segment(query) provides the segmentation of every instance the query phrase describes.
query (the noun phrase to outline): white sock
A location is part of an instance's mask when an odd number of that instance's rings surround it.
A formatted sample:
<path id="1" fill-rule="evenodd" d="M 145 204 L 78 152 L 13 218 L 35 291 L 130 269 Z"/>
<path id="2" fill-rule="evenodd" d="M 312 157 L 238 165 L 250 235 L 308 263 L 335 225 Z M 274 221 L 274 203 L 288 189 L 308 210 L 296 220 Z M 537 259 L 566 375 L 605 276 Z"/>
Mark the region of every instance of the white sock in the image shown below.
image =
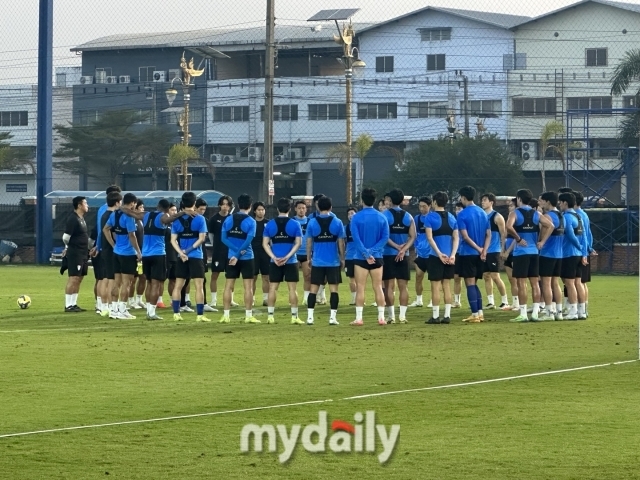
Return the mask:
<path id="1" fill-rule="evenodd" d="M 191 294 L 187 293 L 185 295 L 185 302 L 190 302 L 190 295 Z"/>
<path id="2" fill-rule="evenodd" d="M 314 319 L 314 309 L 308 308 L 308 316 L 307 318 L 313 321 Z"/>
<path id="3" fill-rule="evenodd" d="M 267 301 L 268 299 L 268 293 L 263 293 L 263 302 Z"/>
<path id="4" fill-rule="evenodd" d="M 355 303 L 356 299 L 356 292 L 353 292 L 351 293 L 352 303 Z"/>
<path id="5" fill-rule="evenodd" d="M 585 307 L 585 303 L 578 303 L 577 309 L 578 315 L 583 316 L 584 316 L 586 311 Z"/>
<path id="6" fill-rule="evenodd" d="M 395 310 L 394 306 L 385 307 L 387 308 L 387 314 L 390 319 L 395 319 Z"/>
<path id="7" fill-rule="evenodd" d="M 543 301 L 539 303 L 540 307 L 540 308 L 544 308 L 546 305 L 547 304 Z"/>
<path id="8" fill-rule="evenodd" d="M 246 318 L 251 318 L 253 316 L 252 311 L 252 309 L 248 310 L 245 310 L 245 314 Z"/>
<path id="9" fill-rule="evenodd" d="M 298 307 L 291 307 L 291 315 L 297 318 L 298 316 Z"/>
<path id="10" fill-rule="evenodd" d="M 563 309 L 565 309 L 569 308 L 568 297 L 563 297 Z"/>
<path id="11" fill-rule="evenodd" d="M 273 315 L 274 313 L 275 307 L 267 307 L 268 313 L 269 315 Z"/>
<path id="12" fill-rule="evenodd" d="M 320 285 L 317 294 L 317 298 L 319 299 L 323 299 L 325 298 L 324 291 L 324 285 Z"/>
<path id="13" fill-rule="evenodd" d="M 491 295 L 487 295 L 487 299 L 488 303 L 489 304 L 493 305 L 494 303 L 494 296 L 492 293 Z"/>
<path id="14" fill-rule="evenodd" d="M 72 305 L 77 305 L 77 301 L 78 295 L 77 293 L 73 294 L 70 296 L 72 297 L 71 300 L 73 302 Z"/>
<path id="15" fill-rule="evenodd" d="M 216 306 L 217 302 L 217 291 L 215 292 L 211 292 L 211 295 L 210 306 Z"/>
<path id="16" fill-rule="evenodd" d="M 520 308 L 519 299 L 519 297 L 517 296 L 512 296 L 512 305 L 514 309 L 516 308 Z"/>
<path id="17" fill-rule="evenodd" d="M 149 314 L 150 316 L 154 316 L 156 313 L 156 305 L 150 305 L 149 308 L 150 309 Z M 148 303 L 147 305 L 149 305 Z"/>
<path id="18" fill-rule="evenodd" d="M 229 317 L 230 315 L 230 310 L 224 310 L 223 313 L 224 317 Z"/>
<path id="19" fill-rule="evenodd" d="M 440 308 L 439 306 L 434 306 L 432 307 L 433 311 L 433 318 L 439 318 L 439 314 Z"/>
<path id="20" fill-rule="evenodd" d="M 363 308 L 365 307 L 356 307 L 356 320 L 362 320 L 363 314 Z"/>
<path id="21" fill-rule="evenodd" d="M 527 307 L 526 305 L 518 307 L 520 308 L 520 315 L 528 318 L 527 313 Z"/>
<path id="22" fill-rule="evenodd" d="M 423 302 L 423 295 L 417 295 L 416 300 L 416 302 L 422 304 Z"/>
<path id="23" fill-rule="evenodd" d="M 452 305 L 450 304 L 445 304 L 445 310 L 444 317 L 446 318 L 450 318 L 451 309 Z"/>
<path id="24" fill-rule="evenodd" d="M 303 296 L 303 303 L 306 303 L 310 292 L 305 290 Z"/>
<path id="25" fill-rule="evenodd" d="M 540 303 L 533 302 L 532 316 L 538 316 L 540 308 Z"/>
<path id="26" fill-rule="evenodd" d="M 460 302 L 460 300 L 461 294 L 454 294 L 454 303 L 459 304 Z"/>
<path id="27" fill-rule="evenodd" d="M 142 295 L 136 295 L 135 298 L 136 303 L 142 303 Z"/>
<path id="28" fill-rule="evenodd" d="M 146 305 L 146 311 L 147 315 L 151 316 L 151 304 L 149 301 Z"/>
<path id="29" fill-rule="evenodd" d="M 399 308 L 399 318 L 403 319 L 407 318 L 406 317 L 407 306 L 402 306 L 402 304 Z"/>
<path id="30" fill-rule="evenodd" d="M 118 311 L 121 313 L 125 313 L 126 311 L 126 302 L 121 301 L 119 302 L 118 303 Z"/>
<path id="31" fill-rule="evenodd" d="M 555 304 L 556 308 L 556 312 L 561 313 L 562 313 L 563 310 L 562 305 L 561 303 L 557 303 Z"/>
<path id="32" fill-rule="evenodd" d="M 72 299 L 72 294 L 65 294 L 65 308 L 67 308 L 73 306 Z"/>
<path id="33" fill-rule="evenodd" d="M 379 306 L 377 307 L 378 311 L 378 319 L 384 319 L 385 315 L 385 307 L 383 306 Z"/>
<path id="34" fill-rule="evenodd" d="M 103 305 L 101 297 L 98 296 L 96 299 L 96 307 L 98 310 L 102 310 L 104 308 Z"/>
<path id="35" fill-rule="evenodd" d="M 131 306 L 133 305 L 135 299 L 133 298 L 135 297 L 129 297 L 128 300 L 128 305 Z"/>
<path id="36" fill-rule="evenodd" d="M 508 305 L 508 296 L 506 295 L 502 295 L 501 298 L 501 304 Z"/>
<path id="37" fill-rule="evenodd" d="M 163 303 L 162 295 L 161 294 L 158 298 L 156 305 L 162 303 Z"/>
<path id="38" fill-rule="evenodd" d="M 118 302 L 114 302 L 116 301 L 112 302 L 111 302 L 109 306 L 110 311 L 114 313 L 118 311 Z"/>
<path id="39" fill-rule="evenodd" d="M 330 309 L 330 319 L 332 320 L 336 320 L 337 314 L 337 310 Z"/>
<path id="40" fill-rule="evenodd" d="M 578 304 L 569 304 L 569 315 L 577 315 L 577 312 Z"/>
<path id="41" fill-rule="evenodd" d="M 484 310 L 480 309 L 478 311 L 478 316 L 483 317 L 483 311 Z"/>

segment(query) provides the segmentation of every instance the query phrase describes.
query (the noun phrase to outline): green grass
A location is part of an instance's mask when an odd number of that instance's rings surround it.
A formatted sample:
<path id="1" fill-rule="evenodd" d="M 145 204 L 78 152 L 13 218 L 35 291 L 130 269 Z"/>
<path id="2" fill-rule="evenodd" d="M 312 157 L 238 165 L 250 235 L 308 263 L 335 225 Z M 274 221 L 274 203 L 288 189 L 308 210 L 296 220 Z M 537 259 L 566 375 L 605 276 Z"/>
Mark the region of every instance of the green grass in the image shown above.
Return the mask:
<path id="1" fill-rule="evenodd" d="M 248 408 L 317 400 L 334 400 L 326 403 L 162 422 L 116 426 L 0 439 L 0 478 L 105 478 L 187 478 L 531 478 L 602 479 L 640 478 L 639 363 L 634 363 L 495 383 L 343 401 L 349 396 L 443 385 L 633 359 L 638 355 L 638 277 L 595 277 L 591 285 L 590 316 L 586 322 L 509 323 L 512 313 L 486 311 L 486 324 L 467 325 L 460 322 L 467 309 L 454 311 L 451 325 L 424 325 L 430 309 L 409 309 L 409 325 L 375 326 L 375 308 L 365 308 L 365 328 L 350 328 L 354 307 L 342 307 L 339 313 L 340 327 L 328 327 L 328 307 L 317 307 L 315 327 L 289 325 L 284 291 L 274 325 L 242 325 L 243 310 L 233 310 L 231 325 L 196 324 L 192 314 L 185 323 L 105 320 L 93 314 L 62 314 L 64 280 L 54 268 L 2 267 L 0 300 L 0 434 Z M 331 419 L 352 420 L 354 413 L 375 410 L 380 423 L 401 425 L 400 443 L 391 461 L 382 467 L 372 454 L 310 454 L 298 447 L 290 463 L 281 466 L 275 454 L 240 454 L 239 435 L 244 423 L 303 425 L 317 421 L 318 410 L 327 410 Z M 34 300 L 31 309 L 21 312 L 14 301 L 25 292 Z M 90 279 L 86 280 L 79 304 L 91 307 Z M 343 284 L 343 304 L 349 297 Z"/>

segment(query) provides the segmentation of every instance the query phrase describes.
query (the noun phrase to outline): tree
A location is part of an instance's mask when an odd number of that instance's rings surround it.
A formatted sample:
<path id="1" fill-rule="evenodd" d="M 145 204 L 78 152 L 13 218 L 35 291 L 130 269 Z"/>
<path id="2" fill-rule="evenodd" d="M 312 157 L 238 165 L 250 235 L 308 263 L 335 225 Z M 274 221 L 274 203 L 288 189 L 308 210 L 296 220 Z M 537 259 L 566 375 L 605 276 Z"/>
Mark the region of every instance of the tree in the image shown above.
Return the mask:
<path id="1" fill-rule="evenodd" d="M 144 130 L 135 126 L 147 120 L 147 115 L 129 110 L 105 111 L 101 117 L 90 125 L 56 125 L 55 129 L 61 140 L 61 147 L 54 153 L 54 157 L 65 159 L 55 163 L 55 168 L 76 175 L 84 175 L 94 177 L 102 177 L 106 175 L 108 181 L 115 183 L 119 175 L 127 165 L 137 165 L 144 166 L 143 160 L 151 158 L 143 154 L 148 151 L 149 139 Z M 171 135 L 167 132 L 167 139 Z M 79 159 L 70 159 L 75 157 Z"/>
<path id="2" fill-rule="evenodd" d="M 0 171 L 9 171 L 13 172 L 22 171 L 29 174 L 36 174 L 33 149 L 29 147 L 11 147 L 10 140 L 14 137 L 8 132 L 0 132 Z"/>
<path id="3" fill-rule="evenodd" d="M 632 82 L 640 80 L 640 49 L 635 49 L 627 52 L 616 67 L 614 73 L 611 84 L 611 95 L 620 95 L 627 91 Z M 618 135 L 619 140 L 626 146 L 638 146 L 638 141 L 640 130 L 640 112 L 624 115 Z M 635 94 L 637 99 L 640 95 L 640 89 Z"/>
<path id="4" fill-rule="evenodd" d="M 168 154 L 171 147 L 171 135 L 166 128 L 159 126 L 153 126 L 144 130 L 140 135 L 140 143 L 138 151 L 140 155 L 140 162 L 147 168 L 151 168 L 152 180 L 151 190 L 157 190 L 157 177 L 158 169 L 168 167 Z"/>
<path id="5" fill-rule="evenodd" d="M 546 182 L 545 159 L 547 151 L 550 150 L 558 154 L 561 158 L 564 166 L 564 143 L 562 142 L 559 144 L 550 143 L 551 140 L 557 138 L 558 136 L 562 139 L 565 131 L 562 123 L 555 120 L 553 120 L 546 123 L 542 130 L 540 140 L 542 165 L 541 172 L 542 188 L 543 192 L 547 191 L 546 186 Z"/>
<path id="6" fill-rule="evenodd" d="M 421 142 L 416 149 L 408 153 L 402 166 L 390 176 L 390 181 L 377 185 L 384 189 L 397 187 L 416 195 L 445 191 L 452 197 L 456 196 L 459 189 L 466 185 L 472 185 L 480 192 L 493 192 L 498 195 L 503 194 L 513 195 L 522 184 L 523 178 L 521 160 L 510 155 L 501 141 L 495 136 L 488 136 L 476 139 L 463 137 L 451 143 L 449 138 L 443 138 Z"/>
<path id="7" fill-rule="evenodd" d="M 329 149 L 327 156 L 329 161 L 338 160 L 340 174 L 343 173 L 347 167 L 347 160 L 350 152 L 352 158 L 357 157 L 360 161 L 360 173 L 359 171 L 360 184 L 356 186 L 356 190 L 361 191 L 363 187 L 364 177 L 364 160 L 366 156 L 371 149 L 374 143 L 373 137 L 366 133 L 364 133 L 359 135 L 355 142 L 350 147 L 345 144 L 339 144 Z M 353 199 L 347 199 L 347 201 L 350 205 Z"/>
<path id="8" fill-rule="evenodd" d="M 191 160 L 200 158 L 198 150 L 193 146 L 181 144 L 174 144 L 170 149 L 167 160 L 167 164 L 169 171 L 170 179 L 176 167 L 184 162 Z"/>

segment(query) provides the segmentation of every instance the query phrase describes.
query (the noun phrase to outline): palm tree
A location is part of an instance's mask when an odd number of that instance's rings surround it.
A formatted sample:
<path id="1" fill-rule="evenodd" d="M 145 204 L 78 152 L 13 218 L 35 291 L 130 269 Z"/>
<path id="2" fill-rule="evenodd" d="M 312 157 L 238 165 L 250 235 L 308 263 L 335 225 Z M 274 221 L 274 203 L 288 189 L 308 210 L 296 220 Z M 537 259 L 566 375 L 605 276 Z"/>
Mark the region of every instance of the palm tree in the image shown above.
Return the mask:
<path id="1" fill-rule="evenodd" d="M 611 95 L 620 95 L 626 92 L 632 82 L 640 80 L 640 49 L 635 49 L 627 52 L 615 69 L 611 84 Z M 637 146 L 640 128 L 640 112 L 636 112 L 624 116 L 618 136 L 624 145 L 632 145 Z M 640 90 L 637 91 L 636 97 L 640 96 Z"/>
<path id="2" fill-rule="evenodd" d="M 543 128 L 541 134 L 540 139 L 542 166 L 541 171 L 542 189 L 544 193 L 546 189 L 545 155 L 549 149 L 560 156 L 564 167 L 564 144 L 561 142 L 560 144 L 550 143 L 551 140 L 559 136 L 562 138 L 565 132 L 563 124 L 558 121 L 554 120 L 546 123 Z"/>
<path id="3" fill-rule="evenodd" d="M 327 161 L 338 161 L 340 173 L 343 173 L 347 167 L 347 159 L 350 152 L 352 157 L 357 157 L 360 161 L 360 171 L 359 176 L 360 184 L 356 185 L 356 189 L 361 192 L 364 180 L 364 159 L 374 144 L 373 138 L 368 133 L 364 133 L 359 135 L 353 145 L 349 146 L 345 144 L 337 144 L 328 151 L 327 156 Z M 347 203 L 350 205 L 353 199 L 347 199 Z"/>

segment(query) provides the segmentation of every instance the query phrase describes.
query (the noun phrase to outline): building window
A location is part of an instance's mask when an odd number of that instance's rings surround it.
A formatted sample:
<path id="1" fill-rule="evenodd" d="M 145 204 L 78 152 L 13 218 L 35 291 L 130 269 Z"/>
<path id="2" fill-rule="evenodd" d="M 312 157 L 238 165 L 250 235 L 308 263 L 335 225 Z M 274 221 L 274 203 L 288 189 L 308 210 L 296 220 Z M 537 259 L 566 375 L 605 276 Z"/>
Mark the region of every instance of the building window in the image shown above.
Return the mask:
<path id="1" fill-rule="evenodd" d="M 607 66 L 607 48 L 598 48 L 596 49 L 586 49 L 586 66 L 589 67 Z"/>
<path id="2" fill-rule="evenodd" d="M 468 102 L 469 104 L 469 115 L 484 118 L 496 118 L 500 116 L 502 112 L 501 111 L 502 104 L 501 100 L 473 100 Z M 464 102 L 461 102 L 461 113 L 464 113 Z"/>
<path id="3" fill-rule="evenodd" d="M 203 121 L 203 110 L 201 109 L 190 109 L 189 112 L 189 124 L 201 124 Z"/>
<path id="4" fill-rule="evenodd" d="M 298 121 L 298 105 L 274 105 L 273 116 L 273 121 Z M 261 106 L 261 121 L 265 121 L 265 106 Z"/>
<path id="5" fill-rule="evenodd" d="M 357 119 L 397 119 L 397 103 L 358 103 L 358 110 Z"/>
<path id="6" fill-rule="evenodd" d="M 422 28 L 418 29 L 420 33 L 421 37 L 421 41 L 446 41 L 451 39 L 451 27 L 442 27 L 440 28 Z"/>
<path id="7" fill-rule="evenodd" d="M 526 53 L 516 53 L 515 55 L 511 54 L 503 54 L 503 71 L 518 70 L 526 70 L 527 66 L 527 58 Z"/>
<path id="8" fill-rule="evenodd" d="M 394 56 L 383 56 L 381 57 L 376 57 L 376 73 L 389 73 L 394 71 Z"/>
<path id="9" fill-rule="evenodd" d="M 427 71 L 438 71 L 445 70 L 445 54 L 436 54 L 432 55 L 427 55 Z"/>
<path id="10" fill-rule="evenodd" d="M 28 111 L 11 111 L 9 112 L 0 112 L 0 126 L 3 127 L 24 126 L 28 126 Z"/>
<path id="11" fill-rule="evenodd" d="M 637 96 L 623 96 L 623 108 L 638 108 L 640 99 L 640 95 L 635 95 Z"/>
<path id="12" fill-rule="evenodd" d="M 447 102 L 409 102 L 408 107 L 408 118 L 446 118 L 447 114 Z"/>
<path id="13" fill-rule="evenodd" d="M 157 70 L 155 66 L 146 66 L 144 67 L 139 67 L 139 81 L 140 83 L 149 82 L 153 81 L 153 72 Z"/>
<path id="14" fill-rule="evenodd" d="M 516 117 L 543 116 L 556 116 L 556 98 L 515 98 L 513 101 L 513 116 Z"/>
<path id="15" fill-rule="evenodd" d="M 213 107 L 213 122 L 216 123 L 243 122 L 249 122 L 249 106 L 230 106 L 228 107 Z"/>
<path id="16" fill-rule="evenodd" d="M 309 120 L 315 121 L 318 120 L 346 120 L 346 104 L 309 104 Z"/>
<path id="17" fill-rule="evenodd" d="M 604 110 L 612 108 L 612 96 L 605 96 L 603 97 L 573 97 L 567 98 L 568 104 L 567 109 L 572 110 L 588 110 L 590 109 L 595 110 L 604 109 Z M 612 113 L 608 112 L 601 114 L 609 115 Z"/>

